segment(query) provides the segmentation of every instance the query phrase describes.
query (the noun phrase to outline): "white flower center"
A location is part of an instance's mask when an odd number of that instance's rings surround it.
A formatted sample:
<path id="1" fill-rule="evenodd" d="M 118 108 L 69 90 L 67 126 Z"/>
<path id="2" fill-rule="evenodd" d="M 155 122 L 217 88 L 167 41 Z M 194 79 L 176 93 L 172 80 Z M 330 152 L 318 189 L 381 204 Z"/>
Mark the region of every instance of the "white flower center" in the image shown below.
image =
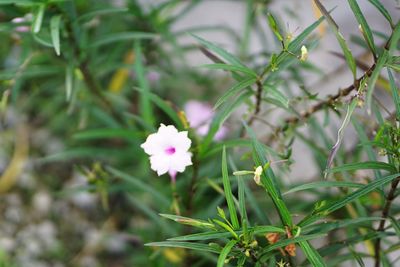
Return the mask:
<path id="1" fill-rule="evenodd" d="M 168 147 L 164 150 L 167 155 L 173 155 L 176 151 L 175 147 L 169 146 L 171 147 Z"/>

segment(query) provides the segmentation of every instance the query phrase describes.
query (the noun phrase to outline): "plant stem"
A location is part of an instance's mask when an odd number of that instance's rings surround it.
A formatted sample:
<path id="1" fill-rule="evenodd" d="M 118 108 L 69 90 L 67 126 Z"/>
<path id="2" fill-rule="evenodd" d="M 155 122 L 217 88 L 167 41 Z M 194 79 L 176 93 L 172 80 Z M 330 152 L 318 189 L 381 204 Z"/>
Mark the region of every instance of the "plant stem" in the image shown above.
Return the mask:
<path id="1" fill-rule="evenodd" d="M 396 190 L 398 185 L 400 181 L 400 176 L 399 176 L 391 183 L 391 187 L 389 192 L 387 196 L 386 197 L 385 205 L 382 212 L 382 218 L 377 229 L 377 232 L 383 232 L 385 227 L 385 222 L 389 215 L 391 206 L 393 201 L 396 197 Z M 375 247 L 374 245 L 375 253 L 374 251 L 375 263 L 375 267 L 379 267 L 380 265 L 380 255 L 381 245 L 380 247 L 381 242 L 381 238 L 378 237 L 375 242 Z"/>
<path id="2" fill-rule="evenodd" d="M 263 88 L 262 83 L 260 79 L 259 78 L 256 82 L 257 87 L 256 96 L 256 101 L 254 113 L 252 115 L 249 119 L 247 123 L 250 126 L 259 113 L 261 109 L 262 92 Z"/>
<path id="3" fill-rule="evenodd" d="M 199 164 L 199 162 L 197 157 L 197 153 L 195 150 L 193 157 L 193 172 L 191 180 L 189 187 L 189 193 L 187 207 L 186 216 L 190 217 L 192 213 L 193 207 L 193 199 L 196 192 L 196 184 L 198 176 Z"/>

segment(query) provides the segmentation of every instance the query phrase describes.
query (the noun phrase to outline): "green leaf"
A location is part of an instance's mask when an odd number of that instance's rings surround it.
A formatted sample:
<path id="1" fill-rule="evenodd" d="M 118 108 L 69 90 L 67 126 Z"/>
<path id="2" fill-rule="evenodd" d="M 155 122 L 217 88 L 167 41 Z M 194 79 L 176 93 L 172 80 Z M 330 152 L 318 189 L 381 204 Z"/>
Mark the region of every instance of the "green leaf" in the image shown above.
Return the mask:
<path id="1" fill-rule="evenodd" d="M 392 93 L 393 99 L 395 105 L 396 111 L 396 116 L 397 120 L 400 120 L 400 101 L 399 90 L 396 85 L 392 74 L 389 68 L 387 68 L 387 72 L 388 72 L 390 88 Z"/>
<path id="2" fill-rule="evenodd" d="M 37 34 L 40 31 L 44 15 L 46 5 L 44 4 L 40 4 L 37 9 L 37 11 L 34 16 L 32 27 L 33 33 Z"/>
<path id="3" fill-rule="evenodd" d="M 213 239 L 219 239 L 228 238 L 232 236 L 233 235 L 229 232 L 225 232 L 219 231 L 218 232 L 214 231 L 209 231 L 211 232 L 199 233 L 193 234 L 182 236 L 181 236 L 170 238 L 167 240 L 174 241 L 201 241 Z"/>
<path id="4" fill-rule="evenodd" d="M 157 229 L 162 230 L 162 232 L 160 233 L 176 235 L 177 234 L 177 230 L 176 229 L 171 227 L 171 225 L 167 224 L 164 220 L 160 220 L 158 214 L 143 201 L 142 201 L 135 196 L 131 195 L 127 195 L 127 200 L 129 200 L 135 207 L 138 211 L 143 213 L 145 215 L 150 219 Z"/>
<path id="5" fill-rule="evenodd" d="M 315 3 L 321 12 L 326 18 L 335 35 L 344 54 L 344 56 L 349 67 L 353 74 L 353 77 L 355 81 L 356 79 L 356 64 L 353 56 L 344 38 L 340 32 L 338 26 L 329 13 L 322 4 L 319 0 L 314 0 Z"/>
<path id="6" fill-rule="evenodd" d="M 232 237 L 232 233 L 230 232 L 216 231 L 208 231 L 208 232 L 192 234 L 170 238 L 167 240 L 176 241 L 201 241 L 215 239 L 222 239 Z M 273 226 L 268 225 L 266 226 L 260 226 L 250 227 L 249 226 L 248 231 L 253 233 L 254 234 L 277 233 L 285 233 L 285 230 L 281 228 Z M 234 232 L 238 235 L 239 235 L 243 233 L 243 232 L 244 231 L 240 230 Z M 166 217 L 164 214 L 161 216 Z M 173 218 L 172 216 L 171 219 Z"/>
<path id="7" fill-rule="evenodd" d="M 354 119 L 352 119 L 352 123 L 355 129 L 356 130 L 361 143 L 367 144 L 362 147 L 366 150 L 366 151 L 369 161 L 377 161 L 374 151 L 374 150 L 371 144 L 368 144 L 369 140 L 364 128 L 363 127 L 358 120 Z M 378 170 L 374 170 L 374 173 L 375 179 L 379 179 L 383 176 L 381 174 Z"/>
<path id="8" fill-rule="evenodd" d="M 117 138 L 130 139 L 138 139 L 139 135 L 138 137 L 137 131 L 133 130 L 125 129 L 116 129 L 104 128 L 101 128 L 97 129 L 92 129 L 80 132 L 77 133 L 73 135 L 73 138 L 82 140 L 90 139 L 88 140 L 97 139 Z"/>
<path id="9" fill-rule="evenodd" d="M 300 242 L 314 239 L 319 238 L 326 236 L 326 234 L 313 234 L 309 235 L 302 235 L 298 237 L 281 240 L 277 242 L 262 249 L 260 253 L 261 255 L 261 260 L 265 254 L 278 248 L 284 247 L 290 244 L 296 243 L 300 243 Z M 316 265 L 314 266 L 318 266 L 320 265 Z"/>
<path id="10" fill-rule="evenodd" d="M 367 42 L 368 46 L 373 54 L 376 55 L 376 49 L 373 37 L 372 32 L 358 4 L 357 5 L 357 0 L 348 0 L 350 6 L 357 20 L 361 27 L 362 31 L 362 33 Z"/>
<path id="11" fill-rule="evenodd" d="M 347 171 L 353 171 L 363 169 L 364 169 L 385 170 L 393 173 L 397 171 L 395 167 L 393 165 L 383 162 L 379 162 L 370 161 L 366 162 L 354 163 L 346 164 L 330 169 L 329 172 L 334 173 L 334 172 Z"/>
<path id="12" fill-rule="evenodd" d="M 193 34 L 189 34 L 196 39 L 204 46 L 208 49 L 214 52 L 219 56 L 226 60 L 228 62 L 233 65 L 240 66 L 246 68 L 247 68 L 245 65 L 240 62 L 240 60 L 228 52 L 214 44 L 199 37 Z"/>
<path id="13" fill-rule="evenodd" d="M 369 113 L 371 113 L 371 110 L 372 98 L 375 87 L 375 85 L 380 75 L 380 73 L 382 69 L 387 61 L 389 57 L 389 55 L 388 50 L 384 49 L 383 52 L 378 59 L 375 65 L 375 67 L 368 81 L 368 86 L 366 100 L 366 105 Z"/>
<path id="14" fill-rule="evenodd" d="M 54 48 L 57 55 L 59 56 L 61 52 L 60 47 L 60 26 L 61 16 L 59 15 L 55 16 L 53 16 L 50 21 L 50 25 L 51 37 Z"/>
<path id="15" fill-rule="evenodd" d="M 70 64 L 66 66 L 65 75 L 65 81 L 66 99 L 68 101 L 72 100 L 71 99 L 73 88 L 74 81 L 73 66 Z"/>
<path id="16" fill-rule="evenodd" d="M 179 129 L 183 129 L 183 125 L 177 113 L 167 101 L 159 96 L 150 92 L 145 93 L 145 92 L 145 90 L 140 88 L 134 87 L 134 91 L 135 90 L 139 91 L 142 95 L 144 93 L 146 94 L 150 101 L 151 101 L 170 118 Z"/>
<path id="17" fill-rule="evenodd" d="M 375 6 L 384 17 L 385 17 L 392 27 L 393 29 L 393 22 L 391 17 L 389 13 L 386 9 L 381 3 L 379 0 L 368 0 L 371 4 Z"/>
<path id="18" fill-rule="evenodd" d="M 370 223 L 370 222 L 374 221 L 378 221 L 382 219 L 382 217 L 358 217 L 360 218 L 352 219 L 348 219 L 333 221 L 325 221 L 321 223 L 317 224 L 309 225 L 305 227 L 302 227 L 302 232 L 306 232 L 307 234 L 318 233 L 327 233 L 337 229 L 344 228 L 356 228 L 358 229 L 362 227 L 360 224 L 364 223 L 368 227 L 370 227 Z M 368 222 L 369 224 L 366 224 Z"/>
<path id="19" fill-rule="evenodd" d="M 267 96 L 279 102 L 283 107 L 288 108 L 289 106 L 289 99 L 275 87 L 273 86 L 264 86 L 264 90 L 265 88 L 267 91 Z"/>
<path id="20" fill-rule="evenodd" d="M 243 222 L 248 220 L 247 217 L 246 205 L 245 192 L 245 187 L 243 179 L 243 177 L 237 176 L 238 188 L 238 192 L 239 208 L 242 221 L 242 226 L 243 224 Z"/>
<path id="21" fill-rule="evenodd" d="M 246 88 L 249 86 L 250 86 L 255 83 L 257 79 L 255 78 L 247 78 L 249 79 L 245 79 L 240 82 L 236 84 L 225 92 L 218 100 L 214 107 L 214 109 L 216 109 L 222 105 L 224 103 L 232 96 L 236 94 L 241 90 Z"/>
<path id="22" fill-rule="evenodd" d="M 226 153 L 226 149 L 224 146 L 222 154 L 222 176 L 225 195 L 229 211 L 231 222 L 233 226 L 234 229 L 239 229 L 240 227 L 237 215 L 233 196 L 231 188 L 230 183 L 227 164 Z"/>
<path id="23" fill-rule="evenodd" d="M 46 40 L 40 37 L 39 35 L 33 34 L 32 36 L 34 39 L 36 41 L 42 45 L 46 47 L 54 48 L 53 47 L 53 45 L 51 41 L 50 40 Z"/>
<path id="24" fill-rule="evenodd" d="M 340 200 L 336 201 L 333 203 L 323 206 L 312 214 L 307 217 L 301 221 L 298 225 L 301 226 L 309 225 L 311 223 L 317 220 L 322 216 L 326 216 L 334 211 L 335 211 L 356 200 L 365 195 L 386 184 L 397 178 L 400 174 L 400 173 L 387 176 L 380 179 L 375 180 L 361 188 L 353 192 Z"/>
<path id="25" fill-rule="evenodd" d="M 12 4 L 21 5 L 37 5 L 37 0 L 33 1 L 35 0 L 1 0 L 0 3 L 0 5 Z"/>
<path id="26" fill-rule="evenodd" d="M 129 8 L 104 8 L 106 9 L 93 10 L 95 11 L 88 12 L 78 17 L 76 20 L 78 22 L 86 21 L 91 19 L 94 17 L 102 15 L 105 15 L 119 13 L 124 13 L 129 11 Z"/>
<path id="27" fill-rule="evenodd" d="M 119 33 L 113 33 L 102 37 L 98 39 L 93 41 L 89 46 L 89 48 L 92 48 L 101 46 L 117 42 L 126 41 L 145 39 L 153 39 L 157 37 L 157 35 L 153 33 L 143 32 L 121 32 Z"/>
<path id="28" fill-rule="evenodd" d="M 215 227 L 212 223 L 202 220 L 185 217 L 177 215 L 167 214 L 158 214 L 163 217 L 174 221 L 178 223 L 192 226 L 200 228 L 212 229 L 216 228 Z"/>
<path id="29" fill-rule="evenodd" d="M 170 202 L 168 198 L 167 198 L 148 184 L 148 183 L 126 173 L 120 171 L 111 167 L 106 167 L 107 171 L 119 178 L 123 179 L 125 181 L 135 186 L 136 188 L 142 190 L 140 191 L 146 192 L 155 199 L 156 199 L 158 204 L 164 206 L 162 207 L 167 207 L 169 202 Z"/>
<path id="30" fill-rule="evenodd" d="M 281 43 L 283 40 L 283 39 L 282 35 L 281 35 L 276 21 L 272 14 L 268 13 L 270 14 L 267 14 L 268 20 L 269 25 L 272 31 Z"/>
<path id="31" fill-rule="evenodd" d="M 387 217 L 390 219 L 391 225 L 392 227 L 395 231 L 398 239 L 400 239 L 400 222 L 395 218 L 391 216 Z"/>
<path id="32" fill-rule="evenodd" d="M 231 65 L 220 63 L 216 63 L 214 64 L 207 64 L 199 66 L 200 67 L 202 67 L 210 69 L 219 69 L 234 72 L 240 72 L 252 77 L 257 77 L 257 72 L 256 74 L 253 70 L 246 67 L 239 66 L 235 65 Z"/>
<path id="33" fill-rule="evenodd" d="M 293 225 L 291 215 L 287 207 L 282 198 L 282 196 L 276 182 L 276 178 L 271 168 L 268 168 L 262 172 L 261 178 L 261 182 L 266 191 L 270 196 L 275 205 L 276 208 L 283 224 L 286 226 L 292 227 Z M 245 126 L 247 131 L 252 140 L 253 148 L 253 158 L 256 166 L 267 166 L 268 162 L 265 156 L 265 151 L 262 145 L 258 142 L 254 133 L 246 124 Z"/>
<path id="34" fill-rule="evenodd" d="M 164 241 L 160 242 L 154 242 L 145 244 L 145 246 L 162 247 L 175 247 L 188 249 L 201 251 L 215 253 L 220 253 L 220 250 L 212 246 L 206 244 L 196 243 L 187 242 L 171 241 Z"/>
<path id="35" fill-rule="evenodd" d="M 232 248 L 236 245 L 237 241 L 236 240 L 232 240 L 228 242 L 222 250 L 219 256 L 217 264 L 217 267 L 223 267 L 225 263 L 225 260 Z"/>
<path id="36" fill-rule="evenodd" d="M 336 187 L 357 188 L 361 188 L 364 184 L 350 182 L 336 181 L 316 181 L 318 182 L 313 182 L 305 184 L 300 185 L 293 188 L 282 194 L 285 195 L 290 194 L 296 192 L 305 190 L 314 189 Z M 333 169 L 329 170 L 332 172 Z"/>
<path id="37" fill-rule="evenodd" d="M 146 78 L 145 71 L 145 67 L 143 63 L 143 58 L 141 45 L 139 41 L 134 42 L 134 49 L 135 57 L 134 68 L 135 72 L 139 86 L 142 90 L 141 92 L 139 104 L 140 113 L 143 118 L 147 123 L 151 125 L 155 125 L 155 119 L 151 105 L 149 97 L 150 87 Z"/>
<path id="38" fill-rule="evenodd" d="M 396 49 L 398 48 L 400 36 L 400 20 L 395 26 L 392 33 L 391 38 L 390 37 L 388 48 L 389 46 L 389 54 L 392 55 L 393 55 Z"/>
<path id="39" fill-rule="evenodd" d="M 223 107 L 221 107 L 214 117 L 211 123 L 209 131 L 202 143 L 200 149 L 200 157 L 204 157 L 204 154 L 206 154 L 210 148 L 209 147 L 209 146 L 218 130 L 224 122 L 235 109 L 239 106 L 253 94 L 252 92 L 246 92 L 239 94 L 239 96 L 234 100 L 228 103 L 223 104 Z"/>
<path id="40" fill-rule="evenodd" d="M 322 267 L 327 266 L 320 254 L 313 248 L 309 242 L 303 241 L 301 242 L 299 242 L 299 244 L 310 263 L 314 266 Z"/>
<path id="41" fill-rule="evenodd" d="M 213 219 L 213 222 L 217 224 L 224 229 L 230 233 L 231 233 L 232 236 L 230 237 L 236 238 L 234 239 L 239 240 L 239 236 L 236 233 L 232 228 L 229 224 L 228 226 L 228 224 L 216 219 Z"/>
<path id="42" fill-rule="evenodd" d="M 296 53 L 301 47 L 302 46 L 305 39 L 320 25 L 325 18 L 326 17 L 322 17 L 309 26 L 302 32 L 291 42 L 290 42 L 288 46 L 288 50 L 294 53 Z"/>

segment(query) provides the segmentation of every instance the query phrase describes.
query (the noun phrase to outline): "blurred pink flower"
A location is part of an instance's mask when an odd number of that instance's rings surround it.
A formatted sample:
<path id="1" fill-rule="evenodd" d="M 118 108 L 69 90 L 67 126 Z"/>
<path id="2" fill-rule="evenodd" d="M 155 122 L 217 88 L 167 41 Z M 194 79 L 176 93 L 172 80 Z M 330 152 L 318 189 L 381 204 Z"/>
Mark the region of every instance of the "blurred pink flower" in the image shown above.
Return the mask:
<path id="1" fill-rule="evenodd" d="M 23 23 L 28 21 L 23 17 L 16 17 L 11 20 L 12 23 L 18 23 L 16 24 L 20 23 Z"/>
<path id="2" fill-rule="evenodd" d="M 187 166 L 192 165 L 191 156 L 193 155 L 188 151 L 191 145 L 191 141 L 188 137 L 188 132 L 184 131 L 180 132 L 172 125 L 165 126 L 164 124 L 161 124 L 157 133 L 150 134 L 141 146 L 150 157 L 151 169 L 157 172 L 158 176 L 169 172 L 173 181 L 177 172 L 183 172 Z"/>
<path id="3" fill-rule="evenodd" d="M 28 32 L 30 31 L 30 27 L 28 26 L 17 26 L 15 29 L 16 32 Z"/>
<path id="4" fill-rule="evenodd" d="M 146 76 L 147 80 L 151 83 L 155 83 L 159 81 L 161 77 L 161 74 L 159 72 L 152 70 L 150 70 L 147 74 Z"/>
<path id="5" fill-rule="evenodd" d="M 12 23 L 19 25 L 20 26 L 16 26 L 15 29 L 16 32 L 29 32 L 30 30 L 30 26 L 24 25 L 23 24 L 30 22 L 32 19 L 32 15 L 30 14 L 28 14 L 24 17 L 16 17 L 11 20 Z"/>
<path id="6" fill-rule="evenodd" d="M 214 116 L 214 111 L 210 105 L 196 100 L 191 100 L 186 103 L 184 107 L 184 111 L 186 115 L 188 121 L 191 127 L 195 129 L 197 134 L 201 136 L 205 136 L 208 132 L 210 127 L 211 122 Z M 228 130 L 225 126 L 221 126 L 215 135 L 213 140 L 219 141 L 223 139 L 227 134 Z"/>

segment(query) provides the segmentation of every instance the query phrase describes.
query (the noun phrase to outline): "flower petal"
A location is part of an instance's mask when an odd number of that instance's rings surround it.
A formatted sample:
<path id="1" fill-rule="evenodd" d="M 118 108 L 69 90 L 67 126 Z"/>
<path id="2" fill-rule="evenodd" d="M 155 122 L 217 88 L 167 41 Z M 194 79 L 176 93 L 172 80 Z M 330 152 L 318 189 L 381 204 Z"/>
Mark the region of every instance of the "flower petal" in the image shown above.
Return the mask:
<path id="1" fill-rule="evenodd" d="M 169 159 L 161 154 L 157 154 L 150 157 L 151 169 L 157 172 L 158 176 L 162 175 L 168 172 L 170 168 L 170 163 Z"/>
<path id="2" fill-rule="evenodd" d="M 178 152 L 180 153 L 176 153 L 172 158 L 171 156 L 170 166 L 170 170 L 173 170 L 179 172 L 183 172 L 187 166 L 193 165 L 192 164 L 191 158 L 192 154 L 189 152 Z"/>

